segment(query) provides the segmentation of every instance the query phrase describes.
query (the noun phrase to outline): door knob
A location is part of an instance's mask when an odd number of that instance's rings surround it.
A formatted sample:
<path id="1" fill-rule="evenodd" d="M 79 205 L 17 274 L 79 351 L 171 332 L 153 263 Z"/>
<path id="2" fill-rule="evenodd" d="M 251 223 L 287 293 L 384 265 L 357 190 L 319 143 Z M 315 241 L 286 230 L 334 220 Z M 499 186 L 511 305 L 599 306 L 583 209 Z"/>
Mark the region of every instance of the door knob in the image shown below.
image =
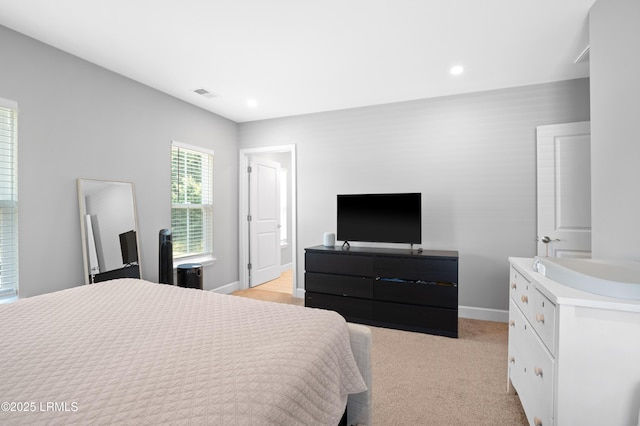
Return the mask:
<path id="1" fill-rule="evenodd" d="M 548 236 L 544 236 L 540 239 L 543 243 L 547 244 L 552 241 L 561 241 L 558 239 L 553 239 L 553 240 Z"/>

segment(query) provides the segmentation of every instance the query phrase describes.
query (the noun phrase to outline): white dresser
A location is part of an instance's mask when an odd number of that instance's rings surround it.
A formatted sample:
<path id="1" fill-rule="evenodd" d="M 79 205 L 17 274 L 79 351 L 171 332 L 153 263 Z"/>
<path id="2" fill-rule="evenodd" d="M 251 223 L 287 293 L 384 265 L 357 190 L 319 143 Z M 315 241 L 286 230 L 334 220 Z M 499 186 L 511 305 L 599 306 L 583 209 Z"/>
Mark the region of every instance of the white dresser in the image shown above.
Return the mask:
<path id="1" fill-rule="evenodd" d="M 578 290 L 570 286 L 561 284 L 532 269 L 534 258 L 510 258 L 509 340 L 508 351 L 508 391 L 517 391 L 530 425 L 625 425 L 634 426 L 638 424 L 638 413 L 640 409 L 640 300 L 608 297 Z"/>

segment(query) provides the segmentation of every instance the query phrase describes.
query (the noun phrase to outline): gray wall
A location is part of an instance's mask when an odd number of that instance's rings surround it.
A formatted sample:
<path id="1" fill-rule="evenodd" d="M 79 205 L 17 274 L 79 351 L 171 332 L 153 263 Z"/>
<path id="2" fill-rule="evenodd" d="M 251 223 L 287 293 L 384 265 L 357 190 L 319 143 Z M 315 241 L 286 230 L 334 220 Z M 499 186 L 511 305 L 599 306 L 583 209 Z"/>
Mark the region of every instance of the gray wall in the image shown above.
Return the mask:
<path id="1" fill-rule="evenodd" d="M 534 256 L 536 248 L 536 160 L 535 156 L 536 126 L 589 120 L 589 80 L 582 79 L 555 83 L 332 112 L 245 123 L 239 125 L 240 148 L 297 144 L 298 162 L 298 278 L 299 286 L 303 285 L 304 247 L 321 244 L 323 232 L 336 230 L 336 193 L 419 192 L 423 194 L 423 248 L 428 249 L 446 249 L 460 251 L 460 305 L 499 310 L 508 310 L 508 256 Z"/>
<path id="2" fill-rule="evenodd" d="M 640 180 L 640 107 L 640 56 L 640 2 L 636 0 L 599 0 L 592 8 L 590 14 L 590 58 L 592 121 L 591 125 L 592 165 L 592 234 L 593 256 L 597 258 L 628 259 L 640 262 L 640 191 L 638 187 Z"/>
<path id="3" fill-rule="evenodd" d="M 14 32 L 0 26 L 0 97 L 16 101 L 19 107 L 19 215 L 20 297 L 26 297 L 84 284 L 76 182 L 77 177 L 134 182 L 137 202 L 141 262 L 143 277 L 153 281 L 158 279 L 158 231 L 170 227 L 170 144 L 172 140 L 213 149 L 215 153 L 214 190 L 214 253 L 218 261 L 204 270 L 205 288 L 209 289 L 237 281 L 238 246 L 237 241 L 237 192 L 238 171 L 237 124 Z"/>

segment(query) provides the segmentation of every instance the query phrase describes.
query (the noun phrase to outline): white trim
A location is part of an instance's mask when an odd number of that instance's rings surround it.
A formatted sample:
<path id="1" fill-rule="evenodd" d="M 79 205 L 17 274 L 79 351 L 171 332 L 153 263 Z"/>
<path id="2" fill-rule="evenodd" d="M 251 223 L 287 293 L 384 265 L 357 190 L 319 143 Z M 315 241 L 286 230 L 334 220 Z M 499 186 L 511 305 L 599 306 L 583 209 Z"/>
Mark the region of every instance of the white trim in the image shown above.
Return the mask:
<path id="1" fill-rule="evenodd" d="M 293 263 L 289 263 L 281 265 L 281 273 L 282 273 L 293 268 Z"/>
<path id="2" fill-rule="evenodd" d="M 176 258 L 174 251 L 173 264 L 173 270 L 175 271 L 179 265 L 186 263 L 200 263 L 204 265 L 212 265 L 217 260 L 213 257 L 214 235 L 214 220 L 215 210 L 214 201 L 215 197 L 214 184 L 214 178 L 215 170 L 214 166 L 215 158 L 215 154 L 213 150 L 194 145 L 186 144 L 175 140 L 171 142 L 171 183 L 173 184 L 173 175 L 174 147 L 176 148 L 179 157 L 181 150 L 190 151 L 201 158 L 202 164 L 201 168 L 202 178 L 206 175 L 208 181 L 206 185 L 202 181 L 203 191 L 201 204 L 193 204 L 187 203 L 187 200 L 177 203 L 172 202 L 171 207 L 172 227 L 174 210 L 179 209 L 186 209 L 188 214 L 190 209 L 197 209 L 202 211 L 203 219 L 203 231 L 209 231 L 203 233 L 203 250 L 195 253 L 189 253 L 185 256 Z M 187 239 L 190 238 L 192 229 L 187 226 Z M 207 202 L 203 203 L 205 192 Z M 173 198 L 173 185 L 171 191 L 171 197 Z M 189 174 L 189 168 L 187 167 L 186 173 Z"/>
<path id="3" fill-rule="evenodd" d="M 0 107 L 8 108 L 9 109 L 18 110 L 18 103 L 14 101 L 2 98 L 0 98 Z"/>
<path id="4" fill-rule="evenodd" d="M 13 271 L 15 279 L 11 287 L 0 291 L 0 301 L 3 303 L 11 303 L 17 300 L 19 292 L 20 282 L 20 265 L 19 261 L 20 255 L 19 216 L 19 175 L 18 171 L 19 167 L 19 154 L 18 135 L 19 131 L 18 114 L 18 102 L 0 97 L 0 108 L 10 110 L 15 126 L 15 131 L 12 135 L 12 154 L 8 155 L 3 155 L 3 160 L 8 160 L 12 163 L 9 168 L 11 171 L 11 188 L 15 191 L 14 196 L 9 199 L 2 202 L 2 205 L 13 212 L 14 218 L 12 221 L 14 229 L 8 239 L 11 240 L 7 247 L 6 253 L 12 252 L 13 261 L 7 262 L 9 267 L 8 269 Z"/>
<path id="5" fill-rule="evenodd" d="M 176 270 L 179 265 L 191 263 L 196 263 L 200 264 L 204 266 L 209 266 L 215 264 L 217 258 L 210 255 L 206 255 L 202 256 L 190 256 L 174 259 L 173 263 L 173 267 L 174 271 Z"/>
<path id="6" fill-rule="evenodd" d="M 459 306 L 459 310 L 458 317 L 463 318 L 481 320 L 508 323 L 509 314 L 508 310 L 499 310 L 493 309 L 472 307 L 466 306 Z"/>
<path id="7" fill-rule="evenodd" d="M 239 281 L 235 281 L 237 282 L 230 283 L 226 285 L 212 289 L 211 292 L 223 294 L 230 294 L 238 290 L 240 290 L 240 285 Z"/>
<path id="8" fill-rule="evenodd" d="M 265 147 L 261 147 L 241 149 L 240 153 L 244 152 L 249 154 L 264 153 L 268 153 L 291 152 L 295 152 L 296 144 L 290 144 L 288 145 L 282 145 Z"/>
<path id="9" fill-rule="evenodd" d="M 291 167 L 290 172 L 291 186 L 291 205 L 292 217 L 290 218 L 291 232 L 289 239 L 292 249 L 292 260 L 293 278 L 292 289 L 295 295 L 298 292 L 297 279 L 297 181 L 296 144 L 267 147 L 240 149 L 239 154 L 239 266 L 239 289 L 248 289 L 249 279 L 247 266 L 249 257 L 249 247 L 247 243 L 249 237 L 247 220 L 248 212 L 248 176 L 247 169 L 249 165 L 249 156 L 254 154 L 272 152 L 288 152 L 291 156 Z"/>
<path id="10" fill-rule="evenodd" d="M 18 296 L 14 294 L 10 295 L 12 296 L 0 296 L 0 304 L 6 304 L 13 303 L 19 300 Z"/>
<path id="11" fill-rule="evenodd" d="M 171 144 L 172 147 L 176 147 L 194 151 L 206 153 L 211 155 L 215 155 L 213 150 L 199 146 L 187 144 L 177 141 L 172 141 Z"/>

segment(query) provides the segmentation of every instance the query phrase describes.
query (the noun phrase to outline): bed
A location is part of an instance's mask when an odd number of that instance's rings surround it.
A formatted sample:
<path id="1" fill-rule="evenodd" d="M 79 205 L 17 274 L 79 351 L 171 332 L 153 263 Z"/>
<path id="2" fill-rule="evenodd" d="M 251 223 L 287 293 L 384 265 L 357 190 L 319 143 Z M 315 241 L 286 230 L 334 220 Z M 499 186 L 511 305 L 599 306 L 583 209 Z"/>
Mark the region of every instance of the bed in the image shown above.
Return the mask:
<path id="1" fill-rule="evenodd" d="M 4 332 L 0 343 L 0 357 L 4 366 L 0 371 L 0 424 L 101 424 L 338 425 L 349 399 L 348 424 L 371 424 L 371 379 L 369 365 L 370 335 L 366 327 L 349 324 L 335 312 L 267 302 L 132 279 L 118 279 L 24 299 L 8 305 L 0 305 L 0 323 Z"/>

